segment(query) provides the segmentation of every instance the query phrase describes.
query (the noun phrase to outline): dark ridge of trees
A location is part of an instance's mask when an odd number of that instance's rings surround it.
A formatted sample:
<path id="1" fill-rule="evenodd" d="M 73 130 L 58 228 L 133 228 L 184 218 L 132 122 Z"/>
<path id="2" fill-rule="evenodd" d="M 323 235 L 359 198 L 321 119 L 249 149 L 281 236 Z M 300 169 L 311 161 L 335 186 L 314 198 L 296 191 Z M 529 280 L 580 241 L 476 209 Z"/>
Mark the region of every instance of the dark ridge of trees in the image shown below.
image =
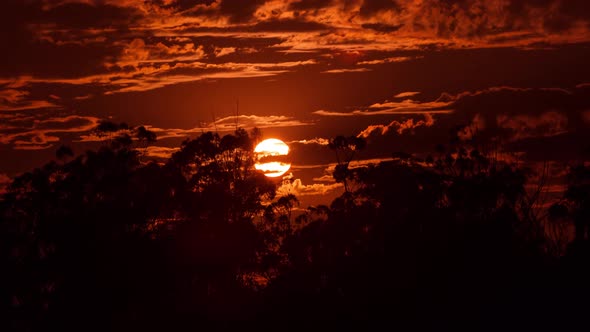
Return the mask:
<path id="1" fill-rule="evenodd" d="M 69 147 L 60 147 L 55 154 L 58 160 L 15 178 L 0 202 L 0 293 L 3 331 L 72 330 L 206 330 L 255 329 L 292 330 L 308 329 L 411 330 L 551 330 L 586 329 L 590 286 L 590 166 L 571 167 L 568 187 L 561 200 L 539 214 L 538 190 L 526 189 L 536 182 L 534 171 L 466 146 L 439 147 L 433 156 L 423 159 L 401 152 L 392 153 L 393 160 L 370 166 L 351 168 L 349 164 L 366 143 L 358 138 L 337 137 L 329 143 L 339 162 L 333 178 L 347 186 L 345 192 L 328 206 L 308 207 L 303 215 L 296 196 L 275 197 L 276 184 L 254 169 L 253 147 L 261 132 L 238 129 L 232 136 L 206 133 L 186 142 L 165 164 L 147 161 L 136 148 L 154 141 L 156 136 L 144 127 L 133 128 L 125 124 L 101 123 L 96 130 L 110 135 L 105 147 L 76 156 Z"/>

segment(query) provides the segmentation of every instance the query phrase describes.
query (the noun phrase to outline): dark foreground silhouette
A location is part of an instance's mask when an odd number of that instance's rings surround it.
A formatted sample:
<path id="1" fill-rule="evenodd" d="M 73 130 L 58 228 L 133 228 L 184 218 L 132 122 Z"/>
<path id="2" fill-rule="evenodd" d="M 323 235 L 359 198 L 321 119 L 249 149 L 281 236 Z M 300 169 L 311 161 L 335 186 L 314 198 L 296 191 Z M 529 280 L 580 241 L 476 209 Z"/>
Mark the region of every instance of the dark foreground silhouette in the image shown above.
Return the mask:
<path id="1" fill-rule="evenodd" d="M 361 168 L 349 167 L 355 152 L 364 147 L 362 139 L 339 137 L 330 142 L 338 161 L 334 176 L 347 190 L 329 206 L 310 207 L 302 214 L 295 211 L 298 203 L 296 196 L 275 197 L 276 184 L 254 170 L 253 142 L 258 138 L 242 130 L 223 137 L 209 132 L 187 142 L 165 163 L 148 162 L 135 148 L 156 138 L 147 130 L 104 124 L 100 131 L 114 134 L 122 128 L 137 136 L 113 135 L 108 145 L 75 158 L 70 148 L 59 148 L 56 161 L 16 178 L 0 202 L 1 290 L 2 330 L 30 331 L 243 330 L 349 330 L 522 330 L 587 330 L 590 298 L 590 168 L 582 166 L 571 168 L 569 186 L 562 199 L 547 209 L 539 206 L 540 181 L 534 171 L 502 161 L 471 148 L 456 146 L 438 150 L 432 157 L 421 160 L 399 152 L 392 161 Z"/>

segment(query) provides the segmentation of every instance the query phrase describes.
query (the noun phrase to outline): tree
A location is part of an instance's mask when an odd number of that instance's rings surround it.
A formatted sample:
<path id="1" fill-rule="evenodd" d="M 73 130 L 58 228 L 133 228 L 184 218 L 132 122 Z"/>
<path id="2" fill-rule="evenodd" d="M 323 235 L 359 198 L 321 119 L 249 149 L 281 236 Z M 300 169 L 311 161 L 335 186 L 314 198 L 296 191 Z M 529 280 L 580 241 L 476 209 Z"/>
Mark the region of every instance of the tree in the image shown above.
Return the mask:
<path id="1" fill-rule="evenodd" d="M 571 221 L 574 226 L 574 245 L 579 247 L 590 241 L 590 167 L 583 165 L 578 165 L 570 168 L 567 179 L 568 185 L 562 199 L 551 206 L 549 213 L 554 223 L 558 223 L 565 219 Z"/>
<path id="2" fill-rule="evenodd" d="M 177 314 L 167 303 L 175 302 L 186 311 L 204 315 L 200 310 L 207 305 L 211 315 L 220 315 L 247 293 L 240 280 L 241 275 L 255 268 L 258 252 L 263 250 L 264 243 L 252 218 L 263 210 L 262 199 L 274 197 L 275 185 L 253 168 L 252 142 L 244 130 L 222 137 L 207 133 L 185 143 L 180 151 L 165 165 L 140 162 L 138 152 L 133 146 L 129 127 L 102 123 L 100 129 L 110 132 L 122 130 L 104 146 L 67 161 L 64 156 L 72 156 L 71 150 L 64 148 L 58 150 L 62 163 L 53 162 L 16 178 L 0 203 L 0 222 L 3 277 L 2 281 L 10 286 L 2 298 L 7 300 L 14 324 L 21 325 L 25 329 L 38 327 L 68 329 L 86 321 L 100 321 L 97 330 L 129 323 L 140 313 L 144 321 L 134 323 L 167 322 Z M 134 133 L 143 141 L 153 141 L 154 135 L 140 126 Z M 236 306 L 232 314 L 240 314 Z M 217 301 L 218 305 L 208 304 Z"/>
<path id="3" fill-rule="evenodd" d="M 362 137 L 352 136 L 348 137 L 338 136 L 330 140 L 329 145 L 328 145 L 330 149 L 335 151 L 337 162 L 337 164 L 333 174 L 335 180 L 344 184 L 346 193 L 350 191 L 348 181 L 351 177 L 351 173 L 349 167 L 350 163 L 359 151 L 365 148 L 366 142 Z"/>
<path id="4" fill-rule="evenodd" d="M 73 157 L 74 155 L 73 151 L 70 147 L 63 145 L 61 145 L 56 151 L 56 158 L 61 161 L 64 162 Z"/>

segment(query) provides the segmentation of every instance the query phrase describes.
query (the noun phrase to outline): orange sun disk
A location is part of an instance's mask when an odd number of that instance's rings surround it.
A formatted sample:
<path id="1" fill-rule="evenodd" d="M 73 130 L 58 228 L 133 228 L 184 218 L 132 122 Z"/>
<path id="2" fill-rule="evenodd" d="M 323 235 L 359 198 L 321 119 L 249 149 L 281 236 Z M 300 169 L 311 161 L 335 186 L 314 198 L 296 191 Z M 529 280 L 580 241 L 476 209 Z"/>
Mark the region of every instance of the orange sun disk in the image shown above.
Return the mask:
<path id="1" fill-rule="evenodd" d="M 287 144 L 278 139 L 270 138 L 272 139 L 267 139 L 261 142 L 256 146 L 254 151 L 257 155 L 257 161 L 255 165 L 256 169 L 263 172 L 268 177 L 279 177 L 285 174 L 290 168 L 292 164 L 278 161 L 261 162 L 261 158 L 268 159 L 268 157 L 285 156 L 289 154 L 289 148 Z"/>

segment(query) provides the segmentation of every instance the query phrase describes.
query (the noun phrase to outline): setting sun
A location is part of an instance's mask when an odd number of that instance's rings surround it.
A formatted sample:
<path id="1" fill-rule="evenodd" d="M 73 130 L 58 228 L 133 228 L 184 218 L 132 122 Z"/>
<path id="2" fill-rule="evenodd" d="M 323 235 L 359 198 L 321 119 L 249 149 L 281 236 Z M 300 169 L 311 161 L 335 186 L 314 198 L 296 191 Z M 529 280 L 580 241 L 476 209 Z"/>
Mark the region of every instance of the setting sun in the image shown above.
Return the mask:
<path id="1" fill-rule="evenodd" d="M 279 161 L 267 161 L 270 157 L 287 156 L 289 152 L 289 148 L 287 144 L 278 139 L 270 138 L 272 139 L 267 139 L 261 142 L 256 146 L 254 151 L 257 155 L 258 161 L 255 165 L 255 169 L 262 171 L 268 177 L 279 177 L 285 174 L 290 168 L 292 164 Z"/>

